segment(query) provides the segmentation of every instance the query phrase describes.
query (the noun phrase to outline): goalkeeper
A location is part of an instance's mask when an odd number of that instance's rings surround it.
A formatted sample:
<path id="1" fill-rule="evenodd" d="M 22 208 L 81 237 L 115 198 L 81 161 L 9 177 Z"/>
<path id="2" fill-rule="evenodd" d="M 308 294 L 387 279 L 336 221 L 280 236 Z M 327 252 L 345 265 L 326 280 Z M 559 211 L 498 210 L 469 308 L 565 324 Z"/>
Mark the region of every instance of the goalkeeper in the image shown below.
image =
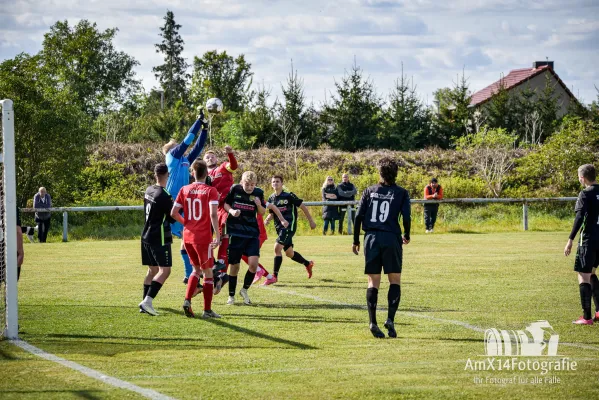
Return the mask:
<path id="1" fill-rule="evenodd" d="M 168 143 L 163 146 L 163 153 L 166 158 L 165 162 L 168 168 L 169 174 L 166 189 L 175 199 L 181 188 L 190 183 L 190 174 L 189 169 L 191 164 L 200 154 L 205 145 L 208 133 L 208 122 L 204 116 L 203 110 L 200 109 L 197 119 L 191 127 L 182 142 L 178 143 L 175 139 L 171 139 Z M 193 270 L 189 257 L 181 241 L 180 253 L 185 267 L 185 277 L 183 282 L 187 284 L 188 279 Z M 177 237 L 183 239 L 183 227 L 178 221 L 171 225 L 171 234 Z M 201 128 L 201 133 L 193 146 L 187 155 L 185 155 L 186 151 L 193 142 Z"/>

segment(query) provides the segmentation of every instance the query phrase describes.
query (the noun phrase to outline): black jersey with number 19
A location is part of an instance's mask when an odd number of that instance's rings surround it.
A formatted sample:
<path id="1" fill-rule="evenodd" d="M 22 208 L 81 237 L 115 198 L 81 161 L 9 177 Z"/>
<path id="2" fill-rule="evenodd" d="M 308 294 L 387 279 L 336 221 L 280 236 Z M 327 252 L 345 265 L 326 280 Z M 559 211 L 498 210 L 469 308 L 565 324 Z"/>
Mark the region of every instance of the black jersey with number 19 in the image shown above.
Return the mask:
<path id="1" fill-rule="evenodd" d="M 393 233 L 397 235 L 401 235 L 402 231 L 399 224 L 400 213 L 403 219 L 404 231 L 404 236 L 408 241 L 410 237 L 411 216 L 410 211 L 410 199 L 407 190 L 395 184 L 389 186 L 381 184 L 377 184 L 366 189 L 363 193 L 356 216 L 361 217 L 363 230 L 367 232 L 370 231 L 384 231 Z"/>
<path id="2" fill-rule="evenodd" d="M 159 245 L 163 246 L 172 243 L 172 237 L 170 224 L 176 221 L 169 215 L 173 206 L 173 200 L 170 194 L 162 187 L 158 185 L 153 185 L 147 188 L 144 198 L 145 224 L 142 233 L 142 242 L 154 245 Z"/>

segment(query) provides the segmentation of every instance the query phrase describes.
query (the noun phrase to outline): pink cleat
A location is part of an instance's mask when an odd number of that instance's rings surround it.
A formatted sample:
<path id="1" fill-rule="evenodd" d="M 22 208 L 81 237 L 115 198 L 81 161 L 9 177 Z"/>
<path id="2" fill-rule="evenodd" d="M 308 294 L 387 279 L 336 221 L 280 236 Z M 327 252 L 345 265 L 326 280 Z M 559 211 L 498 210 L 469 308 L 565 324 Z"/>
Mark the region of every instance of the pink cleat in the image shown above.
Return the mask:
<path id="1" fill-rule="evenodd" d="M 577 319 L 578 320 L 573 321 L 573 324 L 582 325 L 593 325 L 593 319 L 584 319 L 584 317 L 582 316 Z"/>
<path id="2" fill-rule="evenodd" d="M 595 322 L 599 322 L 599 312 L 598 310 L 595 314 L 593 321 Z"/>
<path id="3" fill-rule="evenodd" d="M 314 262 L 312 261 L 310 261 L 308 265 L 305 267 L 308 274 L 308 278 L 309 280 L 312 276 L 312 269 L 314 265 Z"/>
<path id="4" fill-rule="evenodd" d="M 258 269 L 253 280 L 252 284 L 254 284 L 258 282 L 265 274 L 265 270 L 259 267 L 258 268 Z"/>
<path id="5" fill-rule="evenodd" d="M 275 283 L 277 283 L 278 280 L 276 276 L 272 275 L 274 276 L 270 279 L 265 280 L 262 285 L 262 286 L 266 286 L 271 285 Z"/>

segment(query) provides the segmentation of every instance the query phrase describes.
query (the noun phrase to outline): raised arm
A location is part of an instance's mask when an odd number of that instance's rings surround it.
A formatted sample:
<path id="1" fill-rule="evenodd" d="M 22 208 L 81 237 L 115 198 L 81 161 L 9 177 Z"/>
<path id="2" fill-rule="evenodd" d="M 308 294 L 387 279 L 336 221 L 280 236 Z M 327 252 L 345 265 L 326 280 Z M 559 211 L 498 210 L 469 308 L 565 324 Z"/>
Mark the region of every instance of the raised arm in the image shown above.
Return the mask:
<path id="1" fill-rule="evenodd" d="M 225 149 L 227 153 L 228 159 L 229 160 L 227 164 L 226 168 L 231 172 L 235 171 L 238 167 L 238 163 L 231 147 L 226 145 Z"/>
<path id="2" fill-rule="evenodd" d="M 198 118 L 189 130 L 184 140 L 168 152 L 173 158 L 178 159 L 182 158 L 188 148 L 194 140 L 196 135 L 202 126 L 203 124 L 202 118 Z"/>
<path id="3" fill-rule="evenodd" d="M 200 155 L 205 145 L 207 138 L 208 134 L 208 131 L 205 127 L 201 132 L 199 138 L 197 139 L 188 156 L 188 161 L 189 159 L 190 164 Z"/>

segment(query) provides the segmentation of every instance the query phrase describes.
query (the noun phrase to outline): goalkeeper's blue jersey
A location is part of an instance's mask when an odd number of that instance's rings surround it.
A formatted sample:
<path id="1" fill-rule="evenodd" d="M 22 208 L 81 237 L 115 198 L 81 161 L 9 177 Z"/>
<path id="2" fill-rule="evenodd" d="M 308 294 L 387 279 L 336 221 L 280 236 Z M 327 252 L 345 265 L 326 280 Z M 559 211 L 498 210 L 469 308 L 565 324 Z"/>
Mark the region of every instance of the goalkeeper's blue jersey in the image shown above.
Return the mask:
<path id="1" fill-rule="evenodd" d="M 201 120 L 197 120 L 191 128 L 184 140 L 166 154 L 166 163 L 169 173 L 169 177 L 166 185 L 166 189 L 175 199 L 181 188 L 190 183 L 190 174 L 189 167 L 202 151 L 207 137 L 207 129 L 202 130 L 200 136 L 187 156 L 185 156 L 185 152 L 193 141 L 197 132 L 200 128 L 202 124 Z M 177 222 L 171 226 L 172 234 L 181 238 L 182 226 Z"/>

